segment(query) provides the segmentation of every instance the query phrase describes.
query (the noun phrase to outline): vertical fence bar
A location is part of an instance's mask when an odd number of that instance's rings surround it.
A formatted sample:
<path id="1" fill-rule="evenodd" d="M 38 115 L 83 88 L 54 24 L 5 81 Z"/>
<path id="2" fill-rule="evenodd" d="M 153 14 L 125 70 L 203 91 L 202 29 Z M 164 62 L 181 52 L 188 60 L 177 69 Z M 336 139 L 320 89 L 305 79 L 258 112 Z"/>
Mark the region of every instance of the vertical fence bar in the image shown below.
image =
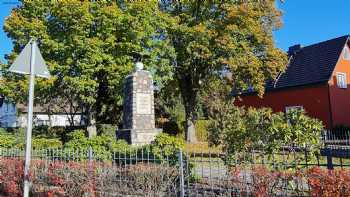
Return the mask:
<path id="1" fill-rule="evenodd" d="M 183 150 L 179 149 L 179 156 L 178 154 L 179 160 L 179 167 L 180 183 L 180 197 L 184 197 L 185 195 L 184 180 L 183 164 L 183 158 L 182 151 Z"/>
<path id="2" fill-rule="evenodd" d="M 307 151 L 308 153 L 307 147 L 306 145 L 304 150 L 305 164 L 307 169 L 308 167 L 308 154 Z"/>
<path id="3" fill-rule="evenodd" d="M 190 153 L 187 152 L 189 151 L 185 151 L 186 161 L 186 169 L 187 177 L 191 176 L 192 175 L 190 174 L 195 172 L 191 172 L 189 165 L 190 161 L 190 155 L 191 157 Z M 190 178 L 187 178 L 187 189 L 189 193 L 190 189 L 190 182 L 189 184 Z"/>

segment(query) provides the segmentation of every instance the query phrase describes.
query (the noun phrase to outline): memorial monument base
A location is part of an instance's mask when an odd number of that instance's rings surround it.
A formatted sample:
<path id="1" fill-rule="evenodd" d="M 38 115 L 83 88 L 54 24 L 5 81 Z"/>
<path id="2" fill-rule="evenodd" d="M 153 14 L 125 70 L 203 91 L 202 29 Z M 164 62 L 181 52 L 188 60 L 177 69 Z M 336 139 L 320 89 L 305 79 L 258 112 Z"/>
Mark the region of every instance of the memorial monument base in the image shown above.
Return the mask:
<path id="1" fill-rule="evenodd" d="M 136 129 L 120 129 L 122 130 L 117 130 L 116 135 L 117 139 L 122 139 L 126 141 L 130 144 L 135 145 L 141 145 L 150 144 L 155 138 L 160 132 L 161 134 L 161 129 L 150 129 L 146 130 Z"/>

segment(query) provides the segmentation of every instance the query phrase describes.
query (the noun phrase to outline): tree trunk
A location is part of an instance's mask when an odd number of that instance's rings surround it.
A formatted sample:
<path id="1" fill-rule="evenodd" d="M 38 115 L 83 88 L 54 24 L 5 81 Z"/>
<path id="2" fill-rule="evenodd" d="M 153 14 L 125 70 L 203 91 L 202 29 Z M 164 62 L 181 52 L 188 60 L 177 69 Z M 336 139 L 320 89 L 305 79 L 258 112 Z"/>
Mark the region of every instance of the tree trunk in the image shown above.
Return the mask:
<path id="1" fill-rule="evenodd" d="M 186 141 L 192 143 L 196 143 L 197 141 L 196 135 L 196 131 L 194 123 L 194 119 L 193 116 L 189 115 L 186 115 Z"/>
<path id="2" fill-rule="evenodd" d="M 186 120 L 185 131 L 185 137 L 187 142 L 191 143 L 195 143 L 197 142 L 195 126 L 194 123 L 196 119 L 195 114 L 195 109 L 197 97 L 197 92 L 193 87 L 192 81 L 190 79 L 192 78 L 188 75 L 186 76 L 185 76 L 179 81 L 180 85 L 181 93 L 185 109 L 186 117 L 185 115 Z"/>
<path id="3" fill-rule="evenodd" d="M 87 117 L 87 129 L 88 137 L 91 138 L 92 138 L 92 137 L 97 135 L 96 121 L 94 115 L 94 114 L 89 106 L 86 111 Z"/>

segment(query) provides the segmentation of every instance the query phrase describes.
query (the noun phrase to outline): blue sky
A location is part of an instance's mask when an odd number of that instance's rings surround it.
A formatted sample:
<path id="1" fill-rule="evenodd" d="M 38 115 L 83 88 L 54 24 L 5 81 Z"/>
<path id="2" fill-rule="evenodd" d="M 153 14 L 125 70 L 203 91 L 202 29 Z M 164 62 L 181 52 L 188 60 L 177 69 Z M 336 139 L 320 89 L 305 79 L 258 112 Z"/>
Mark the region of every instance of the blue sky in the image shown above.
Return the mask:
<path id="1" fill-rule="evenodd" d="M 296 44 L 301 44 L 304 46 L 344 35 L 350 34 L 350 0 L 285 0 L 285 3 L 278 5 L 284 14 L 283 18 L 284 26 L 279 30 L 274 33 L 274 36 L 277 47 L 287 51 L 289 46 Z M 8 53 L 12 50 L 11 40 L 8 39 L 2 28 L 6 16 L 9 15 L 11 9 L 16 6 L 16 0 L 0 0 L 0 24 L 1 28 L 0 35 L 0 61 L 4 61 L 4 54 Z"/>
<path id="2" fill-rule="evenodd" d="M 280 48 L 287 50 L 289 46 L 296 44 L 301 44 L 304 46 L 330 39 L 341 36 L 350 34 L 350 0 L 285 0 L 284 4 L 279 5 L 284 14 L 283 20 L 284 26 L 274 34 L 276 44 Z"/>
<path id="3" fill-rule="evenodd" d="M 3 24 L 6 17 L 7 16 L 10 14 L 11 9 L 17 6 L 18 5 L 16 0 L 0 0 L 0 28 L 1 26 L 0 33 L 0 60 L 1 62 L 5 62 L 4 57 L 4 55 L 9 53 L 10 51 L 11 53 L 12 47 L 11 40 L 8 38 L 3 30 Z"/>

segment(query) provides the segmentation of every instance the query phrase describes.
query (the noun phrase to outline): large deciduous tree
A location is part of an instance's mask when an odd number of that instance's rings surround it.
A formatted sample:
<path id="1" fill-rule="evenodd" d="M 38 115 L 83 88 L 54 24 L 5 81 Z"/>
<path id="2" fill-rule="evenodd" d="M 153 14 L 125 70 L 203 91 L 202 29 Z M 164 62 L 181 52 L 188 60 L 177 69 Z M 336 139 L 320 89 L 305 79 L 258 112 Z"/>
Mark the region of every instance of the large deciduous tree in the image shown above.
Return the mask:
<path id="1" fill-rule="evenodd" d="M 281 24 L 281 12 L 277 9 L 275 0 L 263 0 L 259 1 L 251 0 L 206 1 L 196 0 L 186 0 L 182 1 L 170 0 L 163 0 L 161 3 L 161 9 L 165 12 L 170 13 L 173 17 L 177 19 L 176 24 L 170 27 L 171 40 L 176 52 L 175 69 L 175 77 L 178 82 L 183 101 L 185 108 L 187 124 L 186 135 L 187 141 L 193 142 L 196 141 L 195 133 L 193 124 L 196 118 L 194 113 L 198 100 L 200 90 L 206 87 L 212 79 L 216 79 L 224 72 L 230 72 L 232 76 L 231 84 L 238 92 L 252 86 L 261 96 L 263 94 L 265 82 L 270 79 L 275 78 L 278 73 L 282 71 L 286 64 L 286 57 L 284 53 L 275 47 L 272 33 L 274 29 L 279 28 Z"/>
<path id="2" fill-rule="evenodd" d="M 124 77 L 131 72 L 133 65 L 132 52 L 146 53 L 151 57 L 145 60 L 146 69 L 152 72 L 156 82 L 159 87 L 171 78 L 172 69 L 171 62 L 174 54 L 170 40 L 166 38 L 167 25 L 172 23 L 169 17 L 159 10 L 158 3 L 144 1 L 133 3 L 118 1 L 82 1 L 78 0 L 62 1 L 40 0 L 24 0 L 18 7 L 14 9 L 6 20 L 4 29 L 8 36 L 12 39 L 14 46 L 13 52 L 7 57 L 11 63 L 31 37 L 39 39 L 39 46 L 53 76 L 50 80 L 37 80 L 36 99 L 39 103 L 59 106 L 64 109 L 71 109 L 66 112 L 71 113 L 78 108 L 86 114 L 88 125 L 93 126 L 96 119 L 98 123 L 115 123 L 121 114 L 122 94 L 122 85 Z M 16 101 L 25 101 L 28 85 L 24 77 L 14 75 L 6 72 L 1 83 L 7 85 L 2 87 L 1 92 Z"/>
<path id="3" fill-rule="evenodd" d="M 147 53 L 151 57 L 144 63 L 154 75 L 158 86 L 162 87 L 166 81 L 173 77 L 181 95 L 185 109 L 187 123 L 186 130 L 186 139 L 191 142 L 196 141 L 193 123 L 196 119 L 195 113 L 201 90 L 207 88 L 211 81 L 218 79 L 223 72 L 230 72 L 232 76 L 230 85 L 239 91 L 252 87 L 261 95 L 264 91 L 265 82 L 276 77 L 286 64 L 286 55 L 274 46 L 272 34 L 273 30 L 280 27 L 281 12 L 276 8 L 276 0 L 244 0 L 212 1 L 190 0 L 132 1 L 81 1 L 75 0 L 67 1 L 33 0 L 23 2 L 7 19 L 4 27 L 14 44 L 14 51 L 8 58 L 11 63 L 30 37 L 40 38 L 40 47 L 54 78 L 48 81 L 39 81 L 37 99 L 44 102 L 44 98 L 61 98 L 75 102 L 63 102 L 58 99 L 58 103 L 70 103 L 83 109 L 90 123 L 95 119 L 100 122 L 116 120 L 121 104 L 122 79 L 132 68 L 132 59 L 129 54 L 133 52 Z M 21 93 L 28 88 L 24 78 L 6 73 L 1 83 L 6 83 L 6 87 L 1 90 L 5 95 L 16 99 L 25 98 Z"/>

